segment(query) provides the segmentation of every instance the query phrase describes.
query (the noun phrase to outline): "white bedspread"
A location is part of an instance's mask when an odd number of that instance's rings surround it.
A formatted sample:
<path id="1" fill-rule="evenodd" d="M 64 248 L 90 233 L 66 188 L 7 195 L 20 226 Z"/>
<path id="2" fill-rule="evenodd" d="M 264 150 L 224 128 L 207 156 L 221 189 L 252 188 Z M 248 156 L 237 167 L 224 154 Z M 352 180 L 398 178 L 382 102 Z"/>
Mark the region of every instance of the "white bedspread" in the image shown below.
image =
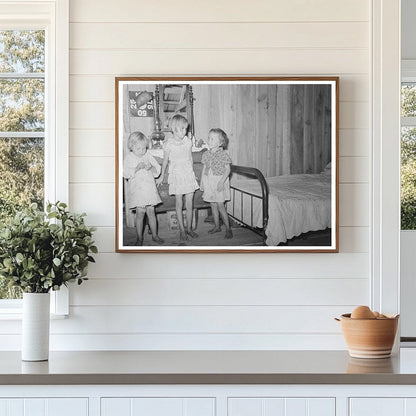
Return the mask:
<path id="1" fill-rule="evenodd" d="M 288 175 L 266 178 L 269 188 L 269 221 L 266 229 L 267 245 L 277 245 L 305 232 L 321 230 L 331 227 L 331 175 L 323 174 L 310 174 Z M 249 197 L 236 191 L 228 205 L 228 212 L 233 214 L 238 218 L 242 218 L 245 223 L 251 224 L 256 227 L 262 227 L 262 210 L 260 201 L 255 198 L 252 205 Z M 232 180 L 232 185 L 261 197 L 261 190 L 259 182 L 255 180 Z"/>

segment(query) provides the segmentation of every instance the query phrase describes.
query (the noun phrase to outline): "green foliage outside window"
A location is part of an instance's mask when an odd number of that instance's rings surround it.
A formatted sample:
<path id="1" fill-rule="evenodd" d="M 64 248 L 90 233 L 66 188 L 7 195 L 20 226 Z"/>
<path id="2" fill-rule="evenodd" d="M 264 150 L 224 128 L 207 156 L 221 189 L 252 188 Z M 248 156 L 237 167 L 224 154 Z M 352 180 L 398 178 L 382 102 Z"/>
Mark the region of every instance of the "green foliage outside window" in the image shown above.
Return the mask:
<path id="1" fill-rule="evenodd" d="M 13 133 L 7 138 L 7 132 L 44 132 L 44 79 L 31 76 L 13 78 L 13 74 L 24 74 L 45 73 L 45 31 L 0 31 L 0 73 L 5 73 L 9 76 L 0 79 L 0 132 L 4 133 L 0 139 L 0 228 L 6 219 L 13 216 L 15 212 L 33 203 L 43 206 L 44 200 L 44 137 L 13 137 Z M 13 288 L 8 288 L 4 281 L 0 278 L 0 298 L 17 298 L 22 297 L 20 291 Z"/>
<path id="2" fill-rule="evenodd" d="M 416 126 L 414 127 L 402 127 L 401 134 L 401 230 L 412 230 L 416 229 Z M 403 84 L 401 92 L 401 117 L 416 117 L 416 84 Z"/>

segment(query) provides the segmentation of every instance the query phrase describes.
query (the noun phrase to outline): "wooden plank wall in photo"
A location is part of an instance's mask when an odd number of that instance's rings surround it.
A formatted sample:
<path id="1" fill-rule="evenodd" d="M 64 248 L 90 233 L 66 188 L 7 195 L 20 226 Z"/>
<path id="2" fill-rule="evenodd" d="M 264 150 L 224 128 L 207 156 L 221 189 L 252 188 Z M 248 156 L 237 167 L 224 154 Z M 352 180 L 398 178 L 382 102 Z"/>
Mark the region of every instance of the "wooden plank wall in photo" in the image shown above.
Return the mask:
<path id="1" fill-rule="evenodd" d="M 255 167 L 261 170 L 266 177 L 288 174 L 311 173 L 321 173 L 331 158 L 331 88 L 327 85 L 319 85 L 303 84 L 299 85 L 235 84 L 213 85 L 208 88 L 203 85 L 194 85 L 196 135 L 205 139 L 210 128 L 219 127 L 226 132 L 230 140 L 228 150 L 234 164 Z"/>

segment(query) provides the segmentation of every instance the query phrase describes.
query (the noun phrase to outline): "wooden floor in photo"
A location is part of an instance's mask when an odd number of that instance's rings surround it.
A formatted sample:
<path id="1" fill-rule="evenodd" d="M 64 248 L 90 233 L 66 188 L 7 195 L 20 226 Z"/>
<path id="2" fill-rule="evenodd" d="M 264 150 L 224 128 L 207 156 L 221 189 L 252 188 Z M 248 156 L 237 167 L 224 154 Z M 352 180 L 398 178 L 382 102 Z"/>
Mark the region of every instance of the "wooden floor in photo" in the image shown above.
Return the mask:
<path id="1" fill-rule="evenodd" d="M 313 231 L 306 233 L 300 235 L 289 240 L 285 243 L 281 244 L 283 246 L 317 246 L 315 247 L 321 246 L 323 247 L 331 245 L 331 228 L 324 229 L 326 230 Z"/>
<path id="2" fill-rule="evenodd" d="M 232 225 L 233 239 L 225 239 L 225 228 L 223 225 L 221 233 L 209 234 L 209 231 L 213 226 L 213 222 L 207 222 L 205 215 L 199 219 L 196 230 L 198 237 L 194 238 L 188 237 L 188 241 L 180 241 L 178 230 L 171 227 L 165 214 L 158 214 L 159 232 L 159 236 L 164 240 L 164 244 L 158 244 L 152 240 L 152 237 L 148 230 L 148 226 L 146 226 L 144 234 L 144 246 L 166 247 L 185 246 L 205 246 L 209 247 L 218 246 L 263 246 L 265 245 L 261 236 L 253 231 L 232 221 Z M 305 233 L 291 239 L 284 243 L 279 246 L 331 246 L 331 229 L 329 229 Z M 123 242 L 125 246 L 134 246 L 137 238 L 135 227 L 126 227 L 126 223 L 124 220 L 123 237 Z"/>
<path id="3" fill-rule="evenodd" d="M 165 243 L 161 245 L 152 241 L 152 236 L 148 232 L 147 226 L 144 233 L 144 246 L 170 247 L 175 246 L 257 246 L 263 246 L 263 240 L 261 236 L 245 227 L 235 226 L 232 227 L 233 239 L 225 239 L 225 228 L 223 225 L 221 233 L 209 234 L 208 232 L 214 224 L 206 222 L 202 219 L 198 223 L 197 229 L 195 230 L 198 234 L 197 238 L 188 237 L 189 240 L 182 242 L 179 238 L 179 231 L 169 229 L 168 225 L 161 220 L 159 224 L 159 236 L 165 240 Z M 129 246 L 134 246 L 136 239 L 136 232 L 135 228 L 124 227 L 123 233 L 124 245 Z"/>

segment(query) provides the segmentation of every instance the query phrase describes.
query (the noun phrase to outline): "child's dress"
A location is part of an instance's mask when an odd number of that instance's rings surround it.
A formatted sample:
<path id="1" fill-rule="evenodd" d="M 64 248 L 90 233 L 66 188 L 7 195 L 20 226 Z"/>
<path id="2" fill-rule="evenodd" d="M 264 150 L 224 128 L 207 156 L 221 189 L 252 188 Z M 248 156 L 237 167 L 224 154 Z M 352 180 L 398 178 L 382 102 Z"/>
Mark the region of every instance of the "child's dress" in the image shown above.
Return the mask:
<path id="1" fill-rule="evenodd" d="M 126 201 L 128 202 L 128 208 L 145 207 L 149 205 L 154 206 L 162 202 L 156 187 L 155 178 L 159 176 L 161 169 L 160 165 L 148 151 L 142 156 L 140 157 L 131 152 L 125 158 L 123 169 L 123 176 L 130 180 L 127 189 Z M 152 169 L 141 169 L 136 172 L 136 167 L 141 162 L 152 165 Z"/>
<path id="2" fill-rule="evenodd" d="M 224 202 L 230 200 L 230 189 L 229 178 L 227 177 L 224 183 L 223 190 L 218 192 L 217 187 L 219 181 L 225 172 L 226 166 L 231 163 L 231 159 L 227 152 L 220 148 L 214 153 L 210 151 L 205 151 L 202 157 L 201 163 L 203 164 L 205 168 L 203 176 L 201 180 L 201 188 L 203 189 L 203 193 L 202 197 L 205 202 Z"/>
<path id="3" fill-rule="evenodd" d="M 166 143 L 164 149 L 169 152 L 169 174 L 168 178 L 169 190 L 169 195 L 181 195 L 191 193 L 198 189 L 199 187 L 193 168 L 193 162 L 191 149 L 192 147 L 192 142 L 186 135 L 181 142 L 178 142 L 173 139 L 169 139 Z"/>

